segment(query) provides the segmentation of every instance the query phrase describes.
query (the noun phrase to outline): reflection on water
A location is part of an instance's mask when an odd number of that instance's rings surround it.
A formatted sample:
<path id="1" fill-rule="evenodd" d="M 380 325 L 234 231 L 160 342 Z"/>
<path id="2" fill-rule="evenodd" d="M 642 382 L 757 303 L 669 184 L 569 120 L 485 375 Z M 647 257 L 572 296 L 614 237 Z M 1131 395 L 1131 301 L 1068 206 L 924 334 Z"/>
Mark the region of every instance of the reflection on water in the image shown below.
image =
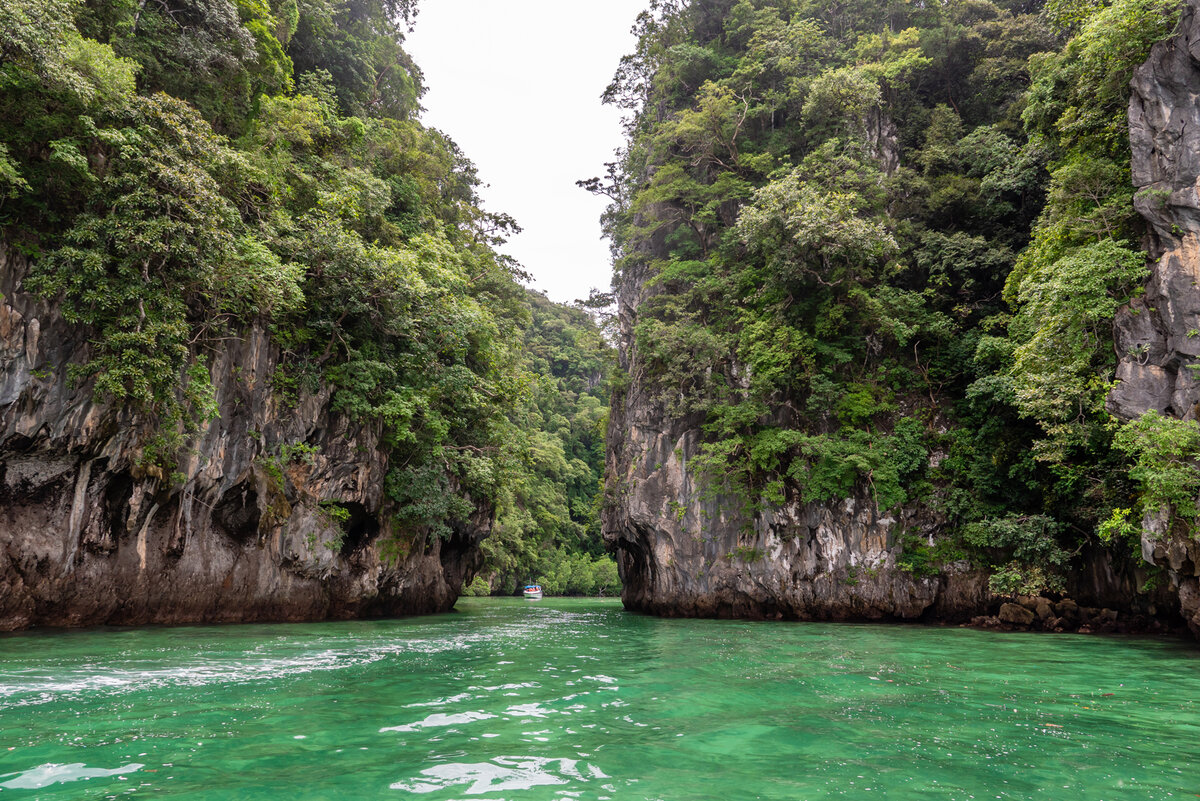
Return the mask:
<path id="1" fill-rule="evenodd" d="M 497 716 L 481 712 L 467 712 L 459 714 L 447 714 L 437 713 L 429 716 L 423 720 L 404 725 L 382 728 L 379 732 L 414 732 L 424 728 L 454 725 L 495 718 Z"/>
<path id="2" fill-rule="evenodd" d="M 42 789 L 58 783 L 64 783 L 94 778 L 119 776 L 136 771 L 145 766 L 139 763 L 134 763 L 110 770 L 95 768 L 88 768 L 84 763 L 58 764 L 48 763 L 19 773 L 0 775 L 0 788 L 13 789 Z"/>
<path id="3" fill-rule="evenodd" d="M 0 794 L 17 798 L 365 799 L 416 796 L 429 800 L 650 799 L 1001 798 L 1166 799 L 1200 794 L 1200 651 L 1190 644 L 1152 640 L 994 633 L 932 628 L 662 620 L 626 614 L 615 602 L 469 599 L 456 614 L 397 621 L 39 633 L 0 638 Z"/>
<path id="4" fill-rule="evenodd" d="M 419 779 L 407 782 L 398 782 L 391 785 L 391 789 L 417 793 L 427 793 L 464 786 L 463 793 L 477 794 L 516 790 L 525 790 L 542 785 L 565 785 L 573 782 L 584 783 L 594 780 L 610 778 L 592 764 L 581 766 L 578 760 L 571 759 L 555 759 L 536 757 L 495 757 L 491 762 L 470 764 L 450 763 L 422 770 Z M 603 789 L 614 791 L 611 785 Z"/>

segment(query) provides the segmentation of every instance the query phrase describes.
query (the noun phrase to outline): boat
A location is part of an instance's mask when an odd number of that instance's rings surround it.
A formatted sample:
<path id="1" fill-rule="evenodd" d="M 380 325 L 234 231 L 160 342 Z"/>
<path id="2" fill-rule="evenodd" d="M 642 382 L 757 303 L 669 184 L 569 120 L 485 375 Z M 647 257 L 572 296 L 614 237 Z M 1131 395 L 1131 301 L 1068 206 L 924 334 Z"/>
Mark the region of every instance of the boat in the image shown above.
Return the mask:
<path id="1" fill-rule="evenodd" d="M 543 591 L 541 586 L 537 584 L 532 584 L 524 587 L 524 591 L 523 592 L 524 598 L 531 600 L 539 600 L 543 598 Z"/>

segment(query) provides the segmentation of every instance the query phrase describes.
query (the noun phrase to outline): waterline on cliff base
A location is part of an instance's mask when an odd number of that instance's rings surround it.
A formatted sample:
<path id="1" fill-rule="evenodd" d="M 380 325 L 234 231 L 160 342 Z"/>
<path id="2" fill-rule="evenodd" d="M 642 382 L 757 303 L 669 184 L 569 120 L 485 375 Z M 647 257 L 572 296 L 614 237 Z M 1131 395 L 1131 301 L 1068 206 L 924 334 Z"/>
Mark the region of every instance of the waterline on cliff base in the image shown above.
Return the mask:
<path id="1" fill-rule="evenodd" d="M 396 621 L 35 633 L 0 638 L 0 789 L 15 798 L 268 798 L 583 799 L 1063 798 L 1109 799 L 1190 797 L 1200 785 L 1200 764 L 1191 756 L 1200 733 L 1200 653 L 1190 644 L 1164 640 L 994 633 L 929 627 L 665 620 L 628 614 L 614 601 L 552 599 L 535 606 L 516 599 L 463 599 L 456 614 Z"/>

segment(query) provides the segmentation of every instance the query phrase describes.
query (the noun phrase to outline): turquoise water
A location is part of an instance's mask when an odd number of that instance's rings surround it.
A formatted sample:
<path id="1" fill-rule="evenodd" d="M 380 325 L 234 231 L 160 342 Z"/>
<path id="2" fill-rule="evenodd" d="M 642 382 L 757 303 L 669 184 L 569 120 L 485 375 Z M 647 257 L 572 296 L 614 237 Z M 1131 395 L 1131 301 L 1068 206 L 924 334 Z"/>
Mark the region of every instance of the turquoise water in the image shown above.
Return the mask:
<path id="1" fill-rule="evenodd" d="M 33 633 L 0 638 L 0 798 L 343 799 L 662 799 L 1159 799 L 1200 797 L 1200 649 L 1189 643 L 1095 636 L 1008 634 L 920 627 L 662 620 L 625 613 L 614 601 L 463 599 L 456 614 L 394 621 Z"/>

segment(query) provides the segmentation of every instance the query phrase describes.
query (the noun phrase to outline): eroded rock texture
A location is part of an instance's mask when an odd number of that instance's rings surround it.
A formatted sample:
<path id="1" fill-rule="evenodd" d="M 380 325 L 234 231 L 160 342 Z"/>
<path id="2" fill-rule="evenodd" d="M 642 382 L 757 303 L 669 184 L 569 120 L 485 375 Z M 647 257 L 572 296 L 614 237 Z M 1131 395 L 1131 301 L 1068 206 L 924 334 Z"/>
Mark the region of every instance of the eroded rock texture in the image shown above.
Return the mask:
<path id="1" fill-rule="evenodd" d="M 1147 62 L 1135 72 L 1129 113 L 1135 205 L 1149 225 L 1149 250 L 1156 260 L 1144 295 L 1119 314 L 1116 326 L 1119 383 L 1109 396 L 1109 409 L 1123 419 L 1132 419 L 1151 409 L 1185 419 L 1197 419 L 1200 414 L 1200 3 L 1191 0 L 1184 10 L 1176 34 L 1155 45 Z M 1183 614 L 1194 632 L 1200 635 L 1200 553 L 1195 531 L 1170 530 L 1165 516 L 1148 515 L 1143 526 L 1143 553 L 1146 560 L 1166 568 L 1172 590 L 1176 590 Z"/>
<path id="2" fill-rule="evenodd" d="M 605 537 L 616 551 L 625 584 L 623 599 L 627 608 L 668 616 L 822 619 L 916 619 L 965 620 L 988 609 L 987 579 L 964 564 L 933 577 L 919 577 L 896 567 L 901 530 L 928 538 L 939 522 L 923 510 L 904 510 L 897 516 L 883 516 L 868 499 L 850 499 L 834 504 L 789 504 L 757 514 L 748 529 L 734 498 L 709 497 L 685 464 L 696 453 L 699 432 L 678 427 L 657 427 L 652 420 L 631 421 L 639 412 L 626 405 L 621 416 L 628 440 L 613 461 L 624 468 L 605 513 Z"/>
<path id="3" fill-rule="evenodd" d="M 89 386 L 73 386 L 67 366 L 86 359 L 87 332 L 64 322 L 55 309 L 19 289 L 26 261 L 0 249 L 0 631 L 38 625 L 123 624 L 312 619 L 426 613 L 450 609 L 481 558 L 477 543 L 489 531 L 490 509 L 480 508 L 474 519 L 457 524 L 451 540 L 392 536 L 383 484 L 388 459 L 377 428 L 357 426 L 330 411 L 329 390 L 302 394 L 290 405 L 270 389 L 279 356 L 263 329 L 255 326 L 211 356 L 210 366 L 221 414 L 198 435 L 174 478 L 144 463 L 143 450 L 153 428 L 128 409 L 94 401 Z M 338 524 L 327 509 L 331 502 L 346 510 Z"/>
<path id="4" fill-rule="evenodd" d="M 1184 10 L 1179 33 L 1155 45 L 1147 62 L 1138 69 L 1132 82 L 1133 94 L 1129 110 L 1133 181 L 1137 191 L 1134 204 L 1149 224 L 1150 253 L 1158 259 L 1143 296 L 1133 301 L 1118 317 L 1116 343 L 1120 360 L 1117 377 L 1120 383 L 1109 397 L 1110 410 L 1124 418 L 1133 418 L 1150 409 L 1195 420 L 1200 397 L 1200 303 L 1200 107 L 1200 25 L 1194 4 Z"/>
<path id="5" fill-rule="evenodd" d="M 630 264 L 624 270 L 618 296 L 621 365 L 631 378 L 629 387 L 614 396 L 609 426 L 608 480 L 603 518 L 604 540 L 615 553 L 624 583 L 623 600 L 627 608 L 666 616 L 868 620 L 936 618 L 942 620 L 967 620 L 1000 605 L 989 597 L 985 576 L 961 563 L 936 576 L 921 577 L 897 568 L 901 533 L 928 539 L 942 523 L 925 509 L 903 509 L 898 516 L 883 515 L 867 497 L 826 504 L 790 503 L 745 520 L 736 499 L 712 495 L 688 466 L 701 446 L 700 420 L 671 414 L 642 372 L 633 335 L 639 307 L 659 288 L 646 281 L 645 266 Z"/>

